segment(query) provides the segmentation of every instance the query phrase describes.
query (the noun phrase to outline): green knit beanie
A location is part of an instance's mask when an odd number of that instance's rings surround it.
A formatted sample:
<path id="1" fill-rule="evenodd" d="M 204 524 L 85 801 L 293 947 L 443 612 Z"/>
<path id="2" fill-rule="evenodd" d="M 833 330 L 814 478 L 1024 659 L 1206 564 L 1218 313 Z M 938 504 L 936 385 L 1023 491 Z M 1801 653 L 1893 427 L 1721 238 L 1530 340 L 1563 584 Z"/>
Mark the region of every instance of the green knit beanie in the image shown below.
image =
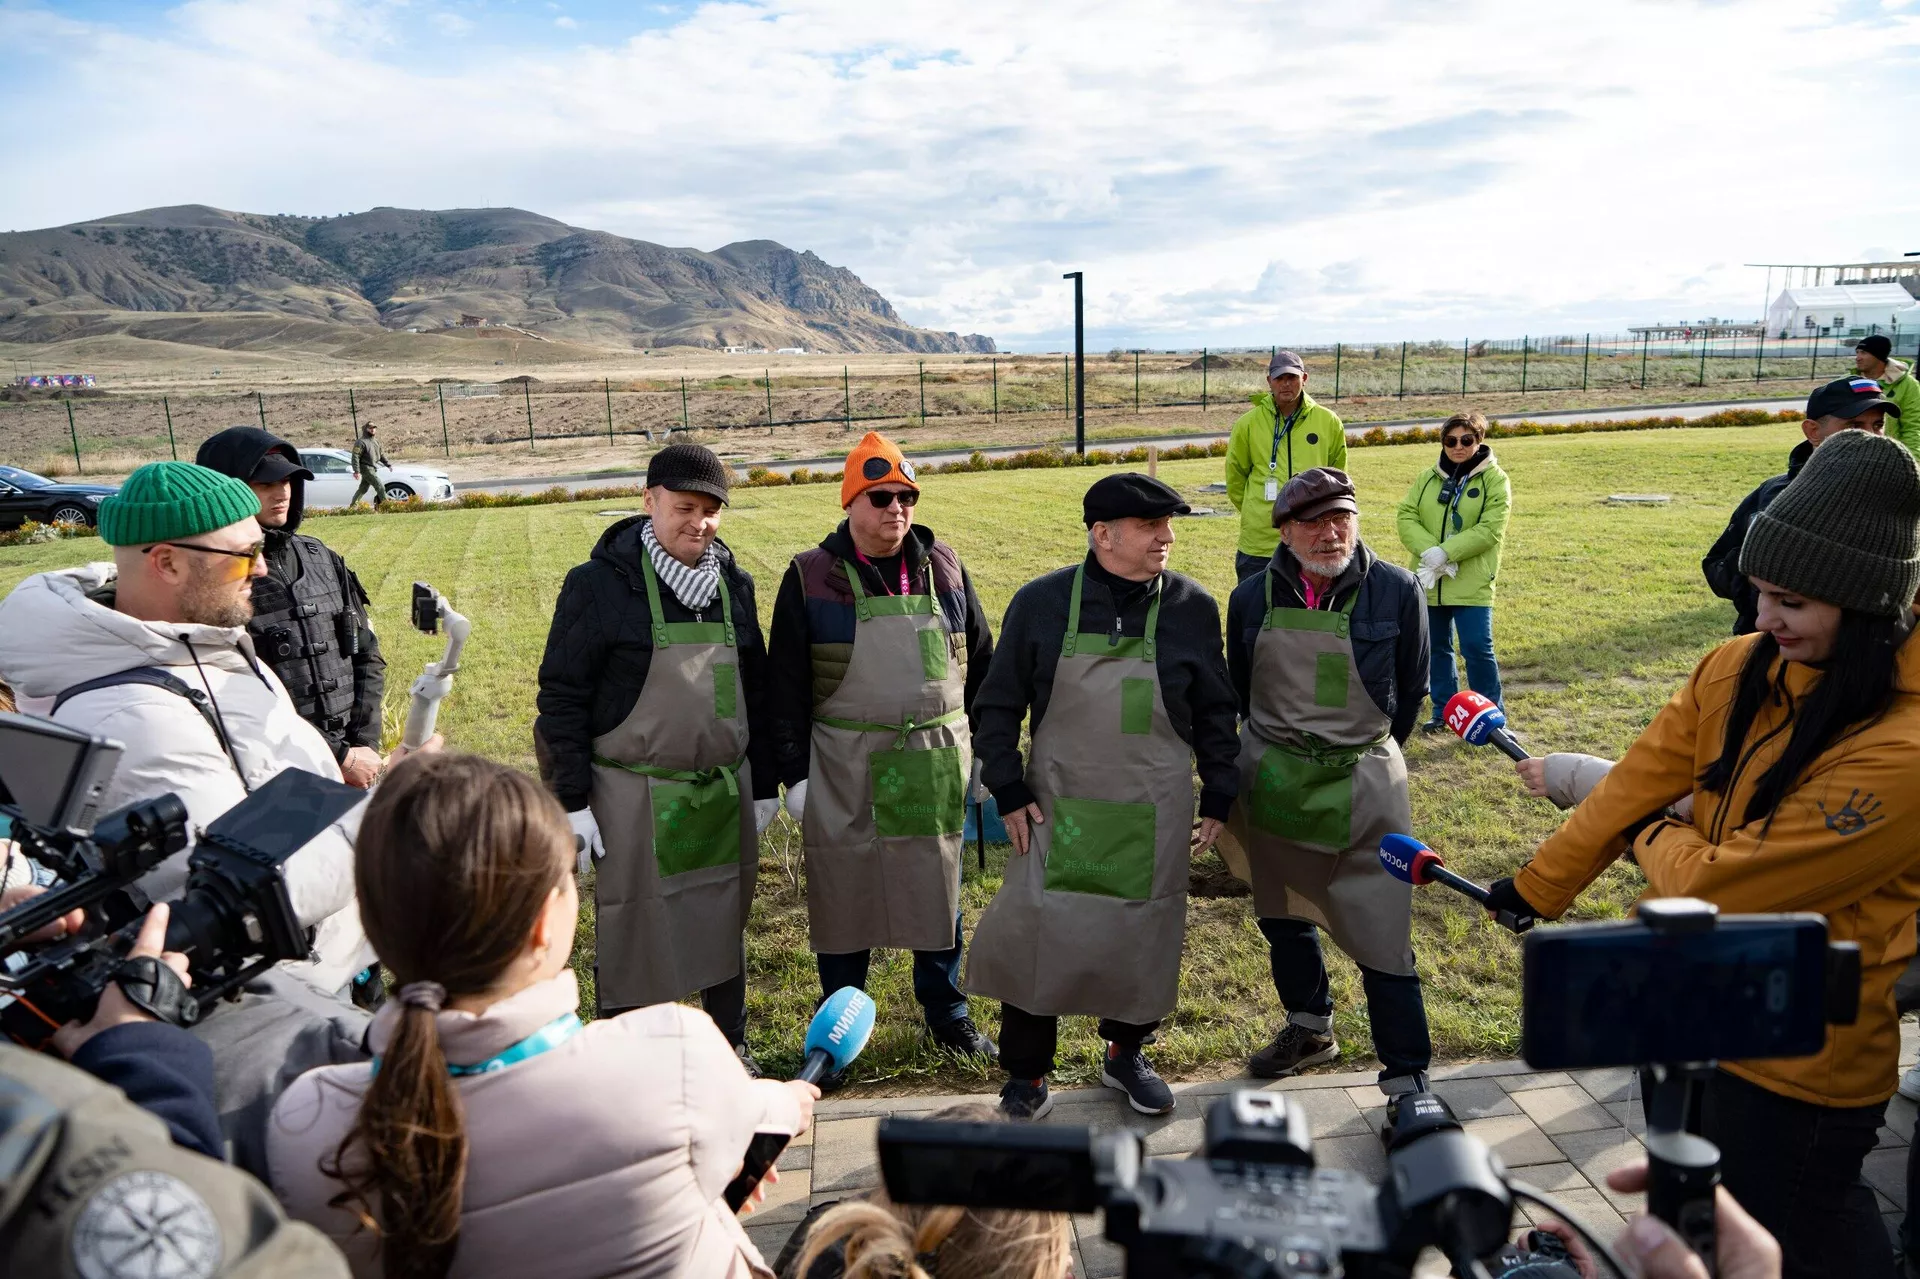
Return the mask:
<path id="1" fill-rule="evenodd" d="M 1849 428 L 1829 437 L 1817 447 L 1796 478 L 1751 522 L 1739 555 L 1739 572 L 1807 597 L 1870 614 L 1897 617 L 1911 607 L 1920 588 L 1920 467 L 1899 441 Z"/>
<path id="2" fill-rule="evenodd" d="M 251 488 L 245 482 L 194 464 L 172 461 L 146 464 L 134 471 L 116 493 L 102 501 L 98 509 L 98 534 L 105 543 L 115 546 L 141 546 L 186 538 L 223 528 L 258 514 L 261 506 Z"/>

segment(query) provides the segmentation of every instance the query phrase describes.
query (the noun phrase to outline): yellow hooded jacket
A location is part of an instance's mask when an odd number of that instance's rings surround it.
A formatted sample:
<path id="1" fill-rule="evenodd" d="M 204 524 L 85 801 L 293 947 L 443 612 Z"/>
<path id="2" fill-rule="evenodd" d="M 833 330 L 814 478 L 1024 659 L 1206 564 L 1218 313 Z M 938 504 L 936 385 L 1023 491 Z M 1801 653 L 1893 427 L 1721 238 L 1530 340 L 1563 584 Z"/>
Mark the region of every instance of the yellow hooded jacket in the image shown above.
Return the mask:
<path id="1" fill-rule="evenodd" d="M 1626 848 L 1623 833 L 1648 815 L 1693 793 L 1694 821 L 1662 820 L 1644 830 L 1631 847 L 1650 884 L 1649 896 L 1693 896 L 1716 904 L 1723 913 L 1806 911 L 1827 916 L 1832 940 L 1859 942 L 1864 970 L 1860 1013 L 1855 1025 L 1829 1028 L 1826 1048 L 1817 1057 L 1722 1063 L 1731 1072 L 1777 1094 L 1824 1106 L 1865 1106 L 1889 1098 L 1896 1086 L 1899 1031 L 1892 987 L 1915 951 L 1915 914 L 1920 905 L 1920 785 L 1916 785 L 1914 743 L 1920 740 L 1920 639 L 1909 638 L 1898 657 L 1896 698 L 1885 716 L 1830 746 L 1787 793 L 1763 836 L 1764 820 L 1742 823 L 1755 782 L 1784 751 L 1797 707 L 1820 677 L 1817 668 L 1776 659 L 1771 670 L 1783 697 L 1766 701 L 1755 716 L 1730 796 L 1697 791 L 1695 778 L 1720 754 L 1741 668 L 1760 634 L 1730 640 L 1707 655 L 1622 759 L 1516 876 L 1515 888 L 1544 915 L 1557 916 Z"/>

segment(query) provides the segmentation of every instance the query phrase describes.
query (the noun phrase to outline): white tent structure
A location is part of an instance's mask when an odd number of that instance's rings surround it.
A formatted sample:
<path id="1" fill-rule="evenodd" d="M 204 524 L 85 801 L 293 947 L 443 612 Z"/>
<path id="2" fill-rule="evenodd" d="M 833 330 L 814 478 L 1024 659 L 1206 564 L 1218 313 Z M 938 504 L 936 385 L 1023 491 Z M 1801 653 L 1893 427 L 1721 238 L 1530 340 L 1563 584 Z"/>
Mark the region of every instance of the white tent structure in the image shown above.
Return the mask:
<path id="1" fill-rule="evenodd" d="M 1767 334 L 1780 337 L 1847 336 L 1893 332 L 1897 319 L 1902 332 L 1916 327 L 1916 300 L 1901 283 L 1875 283 L 1786 288 L 1769 304 L 1765 324 Z"/>

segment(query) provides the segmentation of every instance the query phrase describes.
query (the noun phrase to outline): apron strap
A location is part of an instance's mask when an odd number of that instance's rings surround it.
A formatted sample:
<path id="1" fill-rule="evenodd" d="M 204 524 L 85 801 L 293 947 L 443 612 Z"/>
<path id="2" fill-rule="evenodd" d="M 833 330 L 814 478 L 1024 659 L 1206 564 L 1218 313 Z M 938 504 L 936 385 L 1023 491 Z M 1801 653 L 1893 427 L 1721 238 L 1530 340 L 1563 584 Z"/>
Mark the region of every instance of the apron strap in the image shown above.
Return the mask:
<path id="1" fill-rule="evenodd" d="M 1069 613 L 1062 649 L 1062 657 L 1074 657 L 1076 653 L 1085 571 L 1084 559 L 1075 569 Z M 1156 579 L 1144 631 L 1145 660 L 1155 660 L 1157 625 L 1163 595 L 1164 574 Z"/>
<path id="2" fill-rule="evenodd" d="M 843 559 L 841 563 L 847 578 L 850 591 L 854 600 L 857 617 L 860 622 L 870 620 L 872 614 L 868 596 L 860 584 L 856 564 Z"/>
<path id="3" fill-rule="evenodd" d="M 645 586 L 652 622 L 653 647 L 663 649 L 671 646 L 670 632 L 663 616 L 657 574 L 652 564 L 651 556 L 643 546 L 641 556 Z M 737 648 L 729 588 L 722 573 L 718 580 L 716 592 L 720 600 L 726 645 Z"/>
<path id="4" fill-rule="evenodd" d="M 903 749 L 907 737 L 917 731 L 944 726 L 956 722 L 964 716 L 964 709 L 956 709 L 923 721 L 908 720 L 901 724 L 887 724 L 852 720 L 820 715 L 813 716 L 815 721 L 831 727 L 860 732 L 889 732 L 897 734 L 892 749 Z"/>
<path id="5" fill-rule="evenodd" d="M 707 785 L 724 779 L 730 796 L 737 796 L 739 792 L 737 774 L 741 761 L 702 770 L 678 770 L 645 764 L 619 762 L 595 752 L 591 757 L 594 764 L 618 769 L 666 781 L 700 785 Z"/>
<path id="6" fill-rule="evenodd" d="M 1389 729 L 1370 741 L 1354 745 L 1335 745 L 1311 733 L 1300 733 L 1296 741 L 1272 743 L 1279 749 L 1322 767 L 1346 770 L 1354 768 L 1362 757 L 1387 740 L 1391 734 Z"/>

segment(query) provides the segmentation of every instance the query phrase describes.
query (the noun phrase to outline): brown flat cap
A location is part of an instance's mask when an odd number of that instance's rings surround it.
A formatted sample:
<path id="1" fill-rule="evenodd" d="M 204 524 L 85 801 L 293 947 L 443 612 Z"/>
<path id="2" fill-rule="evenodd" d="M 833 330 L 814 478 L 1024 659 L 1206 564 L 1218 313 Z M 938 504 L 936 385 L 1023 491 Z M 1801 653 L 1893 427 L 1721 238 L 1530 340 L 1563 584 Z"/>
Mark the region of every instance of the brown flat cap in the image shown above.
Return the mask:
<path id="1" fill-rule="evenodd" d="M 1290 479 L 1282 489 L 1273 509 L 1273 526 L 1277 528 L 1288 520 L 1312 520 L 1334 511 L 1358 512 L 1352 482 L 1344 471 L 1329 467 L 1316 467 L 1302 472 Z"/>

